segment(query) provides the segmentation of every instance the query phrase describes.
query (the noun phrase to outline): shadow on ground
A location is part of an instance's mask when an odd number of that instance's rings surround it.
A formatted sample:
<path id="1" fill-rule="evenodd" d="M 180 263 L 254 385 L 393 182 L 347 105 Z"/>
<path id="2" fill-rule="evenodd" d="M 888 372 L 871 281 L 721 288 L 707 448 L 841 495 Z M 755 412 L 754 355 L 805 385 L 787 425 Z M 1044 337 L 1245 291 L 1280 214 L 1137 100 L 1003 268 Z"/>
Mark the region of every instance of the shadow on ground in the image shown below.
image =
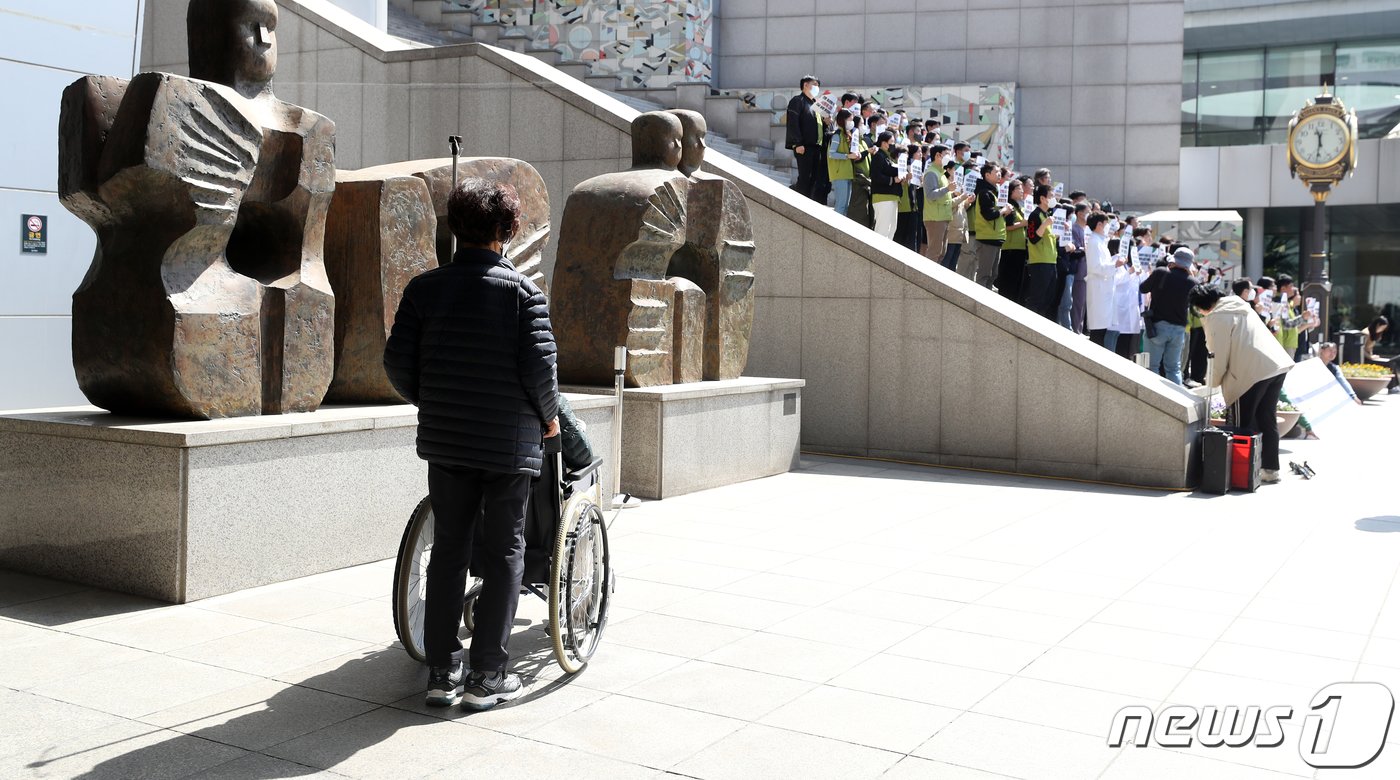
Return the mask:
<path id="1" fill-rule="evenodd" d="M 1355 524 L 1356 529 L 1363 531 L 1383 533 L 1388 532 L 1400 532 L 1400 516 L 1378 516 L 1359 519 Z"/>

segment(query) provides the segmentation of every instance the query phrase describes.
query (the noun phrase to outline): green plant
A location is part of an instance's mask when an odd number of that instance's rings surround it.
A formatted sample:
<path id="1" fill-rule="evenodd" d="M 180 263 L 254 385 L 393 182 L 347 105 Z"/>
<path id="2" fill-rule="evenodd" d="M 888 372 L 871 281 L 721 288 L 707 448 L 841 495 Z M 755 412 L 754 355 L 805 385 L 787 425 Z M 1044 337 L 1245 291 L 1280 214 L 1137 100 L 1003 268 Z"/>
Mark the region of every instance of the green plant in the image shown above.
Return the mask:
<path id="1" fill-rule="evenodd" d="M 1344 377 L 1353 378 L 1384 378 L 1391 375 L 1391 370 L 1383 366 L 1371 364 L 1343 363 L 1340 368 Z"/>

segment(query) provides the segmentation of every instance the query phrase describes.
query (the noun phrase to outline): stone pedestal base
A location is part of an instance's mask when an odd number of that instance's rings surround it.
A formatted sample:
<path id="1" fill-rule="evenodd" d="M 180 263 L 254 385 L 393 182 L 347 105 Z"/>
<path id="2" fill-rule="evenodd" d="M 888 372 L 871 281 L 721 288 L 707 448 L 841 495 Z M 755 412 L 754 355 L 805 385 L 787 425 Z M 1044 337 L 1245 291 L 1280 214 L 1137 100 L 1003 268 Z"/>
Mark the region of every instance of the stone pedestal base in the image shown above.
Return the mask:
<path id="1" fill-rule="evenodd" d="M 314 413 L 189 422 L 154 421 L 115 416 L 90 407 L 0 416 L 0 566 L 180 603 L 395 556 L 408 515 L 426 493 L 426 463 L 415 456 L 416 409 L 404 405 L 325 407 Z M 613 413 L 611 398 L 571 397 L 595 441 L 607 442 Z"/>
<path id="2" fill-rule="evenodd" d="M 747 378 L 625 390 L 623 417 L 622 490 L 638 497 L 660 499 L 787 472 L 798 464 L 801 426 L 801 395 L 804 379 Z"/>

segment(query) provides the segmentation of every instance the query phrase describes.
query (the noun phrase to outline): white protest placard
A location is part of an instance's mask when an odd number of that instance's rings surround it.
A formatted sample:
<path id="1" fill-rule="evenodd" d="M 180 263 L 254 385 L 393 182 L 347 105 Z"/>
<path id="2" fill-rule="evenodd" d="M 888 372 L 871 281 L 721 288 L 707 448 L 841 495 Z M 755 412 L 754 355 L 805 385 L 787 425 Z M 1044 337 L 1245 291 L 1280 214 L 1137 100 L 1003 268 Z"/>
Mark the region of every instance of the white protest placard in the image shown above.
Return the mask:
<path id="1" fill-rule="evenodd" d="M 1064 197 L 1065 190 L 1065 186 L 1063 182 L 1059 182 L 1054 185 L 1052 194 L 1056 199 Z"/>
<path id="2" fill-rule="evenodd" d="M 837 106 L 836 99 L 831 92 L 828 91 L 819 96 L 816 102 L 818 110 L 827 115 L 835 115 Z"/>
<path id="3" fill-rule="evenodd" d="M 1008 182 L 1004 182 L 998 186 L 998 205 L 1003 206 L 1008 205 L 1009 184 Z"/>
<path id="4" fill-rule="evenodd" d="M 976 187 L 976 183 L 980 177 L 976 170 L 968 170 L 964 176 L 963 181 L 963 186 L 966 191 L 973 192 Z"/>
<path id="5" fill-rule="evenodd" d="M 897 159 L 896 165 L 899 177 L 902 178 L 908 173 L 908 162 L 907 154 L 901 152 Z"/>
<path id="6" fill-rule="evenodd" d="M 913 162 L 911 170 L 912 177 L 911 182 L 913 186 L 921 188 L 925 170 L 925 164 L 923 160 L 918 160 Z"/>

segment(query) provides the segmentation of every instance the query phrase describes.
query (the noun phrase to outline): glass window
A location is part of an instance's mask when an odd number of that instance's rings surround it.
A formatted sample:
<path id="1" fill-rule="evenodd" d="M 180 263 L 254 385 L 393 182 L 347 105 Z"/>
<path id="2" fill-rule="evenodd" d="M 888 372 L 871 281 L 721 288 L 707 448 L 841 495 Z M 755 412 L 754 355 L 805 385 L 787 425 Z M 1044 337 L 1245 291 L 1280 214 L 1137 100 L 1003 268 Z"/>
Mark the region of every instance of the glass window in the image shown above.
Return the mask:
<path id="1" fill-rule="evenodd" d="M 1188 136 L 1193 140 L 1190 145 L 1194 145 L 1194 137 L 1197 127 L 1197 118 L 1196 109 L 1198 93 L 1197 84 L 1198 59 L 1197 55 L 1191 54 L 1184 57 L 1183 66 L 1181 127 L 1183 136 L 1183 145 L 1187 145 Z"/>
<path id="2" fill-rule="evenodd" d="M 1357 112 L 1360 136 L 1364 138 L 1382 137 L 1400 122 L 1400 41 L 1377 42 L 1339 45 L 1336 52 L 1336 91 L 1347 107 Z"/>
<path id="3" fill-rule="evenodd" d="M 1265 143 L 1286 143 L 1287 129 L 1293 113 L 1319 93 L 1321 85 L 1335 83 L 1333 46 L 1328 44 L 1271 49 L 1267 51 L 1265 68 L 1266 76 L 1263 117 L 1264 121 Z"/>
<path id="4" fill-rule="evenodd" d="M 1262 138 L 1263 97 L 1264 93 L 1264 50 L 1248 50 L 1232 52 L 1204 53 L 1199 56 L 1197 111 L 1198 130 L 1202 133 L 1213 132 L 1252 133 L 1252 140 L 1242 140 L 1235 143 L 1259 143 Z"/>

